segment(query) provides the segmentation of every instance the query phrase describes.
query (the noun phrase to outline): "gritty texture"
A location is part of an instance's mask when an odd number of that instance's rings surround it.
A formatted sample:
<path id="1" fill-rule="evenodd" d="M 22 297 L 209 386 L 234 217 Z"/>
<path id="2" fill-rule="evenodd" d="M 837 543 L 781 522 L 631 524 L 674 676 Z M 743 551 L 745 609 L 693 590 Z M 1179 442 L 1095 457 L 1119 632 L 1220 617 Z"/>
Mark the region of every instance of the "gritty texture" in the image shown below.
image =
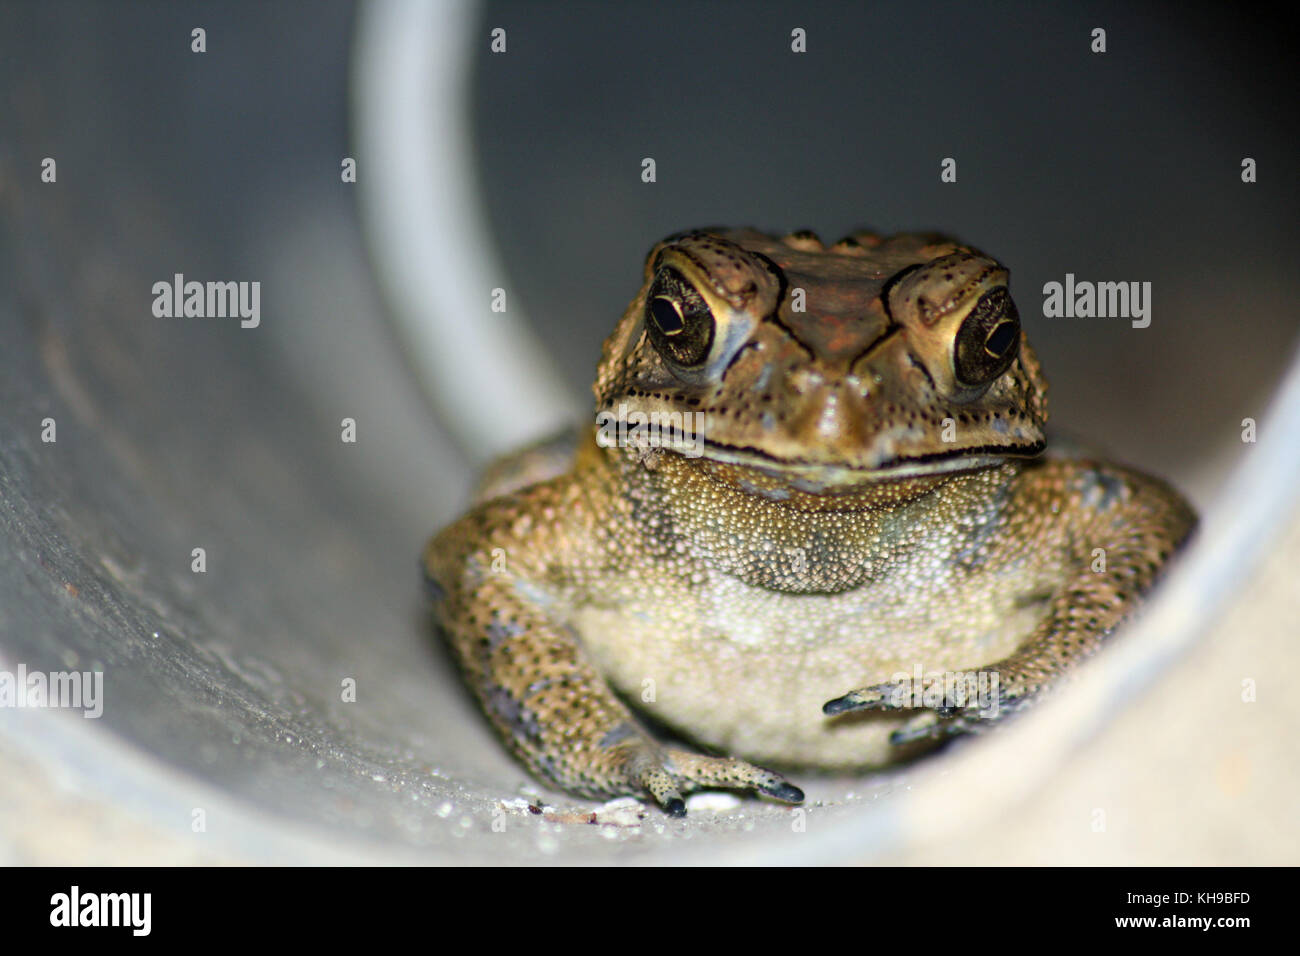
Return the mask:
<path id="1" fill-rule="evenodd" d="M 560 440 L 532 449 L 495 470 L 473 511 L 432 539 L 424 554 L 439 617 L 484 711 L 511 748 L 539 777 L 581 795 L 602 796 L 648 792 L 672 815 L 686 812 L 682 794 L 698 788 L 745 787 L 794 802 L 803 794 L 763 765 L 840 769 L 882 766 L 955 733 L 980 731 L 1041 695 L 1123 620 L 1195 523 L 1191 509 L 1165 483 L 1091 459 L 1042 458 L 1047 386 L 1020 329 L 1002 265 L 943 236 L 853 236 L 827 249 L 809 232 L 778 239 L 747 231 L 678 234 L 657 246 L 647 259 L 644 286 L 606 345 L 595 386 L 597 411 L 632 424 L 638 414 L 676 414 L 699 432 L 623 432 L 613 444 L 588 427 L 567 462 Z M 994 677 L 978 698 L 951 692 L 931 700 L 905 678 L 956 673 Z M 676 732 L 726 756 L 707 756 L 660 743 L 638 720 L 628 703 Z"/>

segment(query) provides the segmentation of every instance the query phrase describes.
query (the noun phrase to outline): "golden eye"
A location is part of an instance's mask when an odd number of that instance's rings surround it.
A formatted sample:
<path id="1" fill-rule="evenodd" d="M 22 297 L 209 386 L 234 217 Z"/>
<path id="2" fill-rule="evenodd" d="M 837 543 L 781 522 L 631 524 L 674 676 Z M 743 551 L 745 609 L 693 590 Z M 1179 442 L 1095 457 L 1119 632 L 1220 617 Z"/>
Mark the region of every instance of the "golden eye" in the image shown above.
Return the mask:
<path id="1" fill-rule="evenodd" d="M 652 346 L 669 362 L 685 369 L 701 365 L 709 358 L 714 342 L 717 323 L 705 299 L 681 273 L 667 266 L 657 274 L 646 299 L 646 326 Z"/>
<path id="2" fill-rule="evenodd" d="M 1020 339 L 1020 327 L 1017 309 L 1006 287 L 999 287 L 985 293 L 967 315 L 955 337 L 953 359 L 956 378 L 961 385 L 972 387 L 986 385 L 1005 373 L 1017 356 Z"/>

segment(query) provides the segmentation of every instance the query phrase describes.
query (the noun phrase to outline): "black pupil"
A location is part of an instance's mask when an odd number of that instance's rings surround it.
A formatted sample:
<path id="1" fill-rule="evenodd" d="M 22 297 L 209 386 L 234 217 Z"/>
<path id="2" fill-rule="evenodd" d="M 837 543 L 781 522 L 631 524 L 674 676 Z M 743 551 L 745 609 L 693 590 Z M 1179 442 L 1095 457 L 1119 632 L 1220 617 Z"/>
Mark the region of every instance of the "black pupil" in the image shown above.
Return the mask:
<path id="1" fill-rule="evenodd" d="M 985 348 L 991 355 L 999 357 L 1003 356 L 1013 343 L 1015 332 L 1013 322 L 1003 322 L 994 328 L 986 340 Z"/>
<path id="2" fill-rule="evenodd" d="M 651 311 L 656 323 L 664 335 L 673 335 L 681 332 L 684 326 L 681 316 L 672 302 L 666 298 L 658 297 L 651 302 Z"/>

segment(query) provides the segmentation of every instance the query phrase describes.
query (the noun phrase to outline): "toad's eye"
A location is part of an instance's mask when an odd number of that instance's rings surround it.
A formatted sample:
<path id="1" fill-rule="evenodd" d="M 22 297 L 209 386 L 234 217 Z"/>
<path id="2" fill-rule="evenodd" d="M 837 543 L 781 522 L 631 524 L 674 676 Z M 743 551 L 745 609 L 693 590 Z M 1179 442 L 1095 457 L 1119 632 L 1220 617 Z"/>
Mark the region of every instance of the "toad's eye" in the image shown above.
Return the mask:
<path id="1" fill-rule="evenodd" d="M 652 300 L 650 304 L 650 313 L 652 321 L 658 326 L 660 332 L 666 336 L 678 335 L 685 327 L 678 306 L 669 298 L 660 296 Z"/>
<path id="2" fill-rule="evenodd" d="M 1017 309 L 1006 287 L 998 287 L 987 292 L 980 298 L 962 323 L 955 338 L 953 356 L 954 370 L 959 383 L 970 388 L 986 385 L 1003 374 L 1010 367 L 1018 352 L 1020 337 L 1020 326 Z"/>
<path id="3" fill-rule="evenodd" d="M 672 268 L 664 268 L 657 274 L 646 299 L 646 327 L 653 347 L 671 363 L 686 369 L 698 366 L 707 360 L 713 347 L 717 323 L 705 299 L 680 272 Z"/>

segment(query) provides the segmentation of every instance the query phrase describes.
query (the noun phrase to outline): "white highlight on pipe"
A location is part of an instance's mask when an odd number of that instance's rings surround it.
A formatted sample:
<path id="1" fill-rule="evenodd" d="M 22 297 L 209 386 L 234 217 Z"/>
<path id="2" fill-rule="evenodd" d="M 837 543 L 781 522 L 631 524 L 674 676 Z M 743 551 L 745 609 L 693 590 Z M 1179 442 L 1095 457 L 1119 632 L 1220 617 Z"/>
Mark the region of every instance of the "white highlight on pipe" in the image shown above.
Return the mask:
<path id="1" fill-rule="evenodd" d="M 472 461 L 479 462 L 578 421 L 581 411 L 511 295 L 507 312 L 491 312 L 491 289 L 509 287 L 508 277 L 489 239 L 473 158 L 468 100 L 469 70 L 476 44 L 488 45 L 488 34 L 476 38 L 476 6 L 466 0 L 433 3 L 405 0 L 369 0 L 359 6 L 353 58 L 353 110 L 361 219 L 378 275 L 410 361 L 446 426 Z"/>

